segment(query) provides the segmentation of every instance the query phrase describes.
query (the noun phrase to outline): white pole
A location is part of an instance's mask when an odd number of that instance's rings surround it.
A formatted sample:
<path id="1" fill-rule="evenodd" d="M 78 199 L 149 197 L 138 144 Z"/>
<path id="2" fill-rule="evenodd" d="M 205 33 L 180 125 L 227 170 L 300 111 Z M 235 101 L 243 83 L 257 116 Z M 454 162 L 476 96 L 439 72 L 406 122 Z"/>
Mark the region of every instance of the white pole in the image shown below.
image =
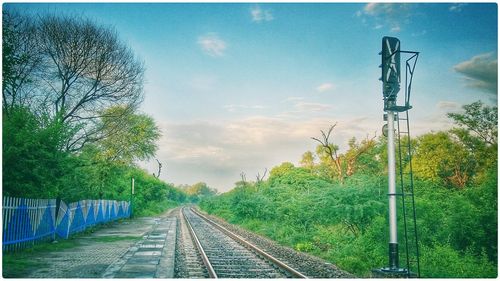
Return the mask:
<path id="1" fill-rule="evenodd" d="M 133 176 L 132 178 L 131 194 L 130 199 L 130 207 L 129 205 L 130 211 L 130 216 L 128 217 L 132 218 L 133 216 L 133 199 L 135 191 L 134 190 L 135 183 L 135 179 Z"/>
<path id="2" fill-rule="evenodd" d="M 393 111 L 387 111 L 388 133 L 388 189 L 389 211 L 389 230 L 390 234 L 389 241 L 389 256 L 390 260 L 389 262 L 391 268 L 399 268 L 398 253 L 397 223 L 396 197 L 396 175 L 395 152 L 395 147 L 394 136 L 395 132 L 394 127 L 394 116 L 395 116 Z"/>
<path id="3" fill-rule="evenodd" d="M 132 195 L 134 195 L 134 190 L 135 178 L 132 178 Z"/>

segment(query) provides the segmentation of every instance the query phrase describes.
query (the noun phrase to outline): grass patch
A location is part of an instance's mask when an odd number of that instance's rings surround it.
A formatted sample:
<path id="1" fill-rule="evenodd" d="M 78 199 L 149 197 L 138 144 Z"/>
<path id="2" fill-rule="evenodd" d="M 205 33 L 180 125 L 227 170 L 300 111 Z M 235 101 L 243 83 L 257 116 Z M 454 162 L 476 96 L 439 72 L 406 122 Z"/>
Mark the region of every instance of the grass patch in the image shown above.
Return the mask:
<path id="1" fill-rule="evenodd" d="M 47 264 L 41 259 L 35 258 L 45 253 L 73 248 L 81 244 L 74 237 L 67 240 L 62 240 L 55 243 L 48 242 L 35 245 L 32 247 L 17 252 L 7 253 L 3 253 L 2 258 L 3 278 L 21 278 L 26 276 L 33 270 L 39 267 Z"/>
<path id="2" fill-rule="evenodd" d="M 92 237 L 88 238 L 95 242 L 111 243 L 113 242 L 131 240 L 129 241 L 136 240 L 137 240 L 141 238 L 141 236 L 97 236 L 96 237 Z"/>
<path id="3" fill-rule="evenodd" d="M 46 264 L 41 261 L 32 259 L 31 257 L 25 254 L 4 254 L 2 264 L 3 270 L 2 274 L 3 278 L 22 278 L 26 276 L 34 269 L 41 266 Z"/>
<path id="4" fill-rule="evenodd" d="M 134 212 L 133 216 L 136 217 L 146 217 L 153 216 L 164 213 L 164 212 L 168 210 L 176 207 L 180 205 L 180 203 L 175 201 L 169 200 L 165 200 L 161 201 L 151 201 L 146 204 L 145 202 L 143 205 L 134 207 Z"/>

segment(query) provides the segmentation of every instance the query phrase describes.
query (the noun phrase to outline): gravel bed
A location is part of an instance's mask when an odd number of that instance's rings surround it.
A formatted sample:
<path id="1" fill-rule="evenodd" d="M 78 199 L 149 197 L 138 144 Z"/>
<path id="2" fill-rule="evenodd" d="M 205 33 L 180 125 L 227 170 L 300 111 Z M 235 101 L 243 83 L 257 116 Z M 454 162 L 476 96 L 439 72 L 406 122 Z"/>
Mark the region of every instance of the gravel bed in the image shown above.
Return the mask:
<path id="1" fill-rule="evenodd" d="M 180 208 L 175 208 L 173 213 L 177 218 L 177 234 L 176 241 L 175 266 L 175 278 L 190 279 L 208 278 L 209 276 L 205 267 L 192 240 L 184 220 L 181 214 Z"/>
<path id="2" fill-rule="evenodd" d="M 186 260 L 184 250 L 183 240 L 181 237 L 181 226 L 179 213 L 179 209 L 177 207 L 173 212 L 178 218 L 177 222 L 176 235 L 176 240 L 175 259 L 175 263 L 174 276 L 177 278 L 188 278 L 188 273 L 186 270 L 186 264 L 185 266 Z"/>
<path id="3" fill-rule="evenodd" d="M 229 230 L 238 235 L 282 261 L 293 268 L 311 278 L 355 278 L 355 276 L 338 268 L 334 265 L 321 259 L 302 252 L 298 252 L 290 248 L 282 246 L 273 241 L 263 237 L 237 226 L 228 223 L 222 219 L 202 212 L 204 214 Z"/>
<path id="4" fill-rule="evenodd" d="M 189 210 L 186 210 L 185 215 L 190 222 L 214 270 L 219 278 L 287 278 L 290 274 L 275 266 L 266 259 L 264 259 L 251 250 L 245 247 L 205 220 Z"/>

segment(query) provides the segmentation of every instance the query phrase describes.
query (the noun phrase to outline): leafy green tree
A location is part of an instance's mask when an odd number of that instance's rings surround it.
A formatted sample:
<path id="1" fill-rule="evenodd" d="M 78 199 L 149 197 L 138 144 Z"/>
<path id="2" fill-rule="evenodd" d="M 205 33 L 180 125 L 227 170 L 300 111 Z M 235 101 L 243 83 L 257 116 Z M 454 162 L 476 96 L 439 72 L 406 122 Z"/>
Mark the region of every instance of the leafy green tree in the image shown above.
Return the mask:
<path id="1" fill-rule="evenodd" d="M 279 166 L 272 168 L 270 172 L 270 178 L 277 177 L 287 174 L 290 171 L 295 168 L 293 164 L 289 162 L 284 162 Z"/>
<path id="2" fill-rule="evenodd" d="M 418 143 L 415 154 L 413 158 L 413 169 L 415 176 L 443 183 L 448 186 L 454 186 L 462 189 L 471 179 L 474 174 L 476 165 L 475 161 L 471 158 L 468 150 L 462 145 L 454 141 L 447 132 L 438 132 L 426 134 L 418 138 Z"/>
<path id="3" fill-rule="evenodd" d="M 336 127 L 337 123 L 330 127 L 327 133 L 322 130 L 321 129 L 322 139 L 312 137 L 312 139 L 320 143 L 320 147 L 316 149 L 321 161 L 330 164 L 340 182 L 344 182 L 345 173 L 343 167 L 343 158 L 341 154 L 339 154 L 339 146 L 331 142 L 330 137 L 331 139 L 331 134 L 334 128 Z"/>
<path id="4" fill-rule="evenodd" d="M 358 143 L 354 137 L 348 141 L 349 149 L 344 153 L 339 153 L 339 147 L 330 141 L 332 131 L 337 124 L 333 124 L 327 132 L 321 131 L 322 139 L 314 138 L 311 139 L 315 140 L 321 144 L 317 149 L 320 160 L 326 167 L 329 163 L 340 182 L 343 183 L 346 178 L 352 176 L 355 172 L 357 168 L 357 162 L 360 157 L 375 146 L 375 136 L 371 139 L 367 136 L 365 139 Z"/>
<path id="5" fill-rule="evenodd" d="M 49 196 L 57 196 L 58 192 L 57 188 L 60 177 L 65 175 L 67 155 L 61 151 L 67 133 L 66 128 L 48 121 L 46 116 L 37 116 L 31 113 L 29 109 L 22 107 L 12 107 L 10 111 L 8 119 L 5 112 L 2 124 L 3 144 L 2 150 L 3 154 L 2 166 L 3 176 L 3 188 L 4 194 L 12 196 L 42 197 Z"/>
<path id="6" fill-rule="evenodd" d="M 156 143 L 160 137 L 160 133 L 159 129 L 155 123 L 154 119 L 144 114 L 136 114 L 129 112 L 129 109 L 123 106 L 115 106 L 105 110 L 101 119 L 102 135 L 100 140 L 96 143 L 100 151 L 98 155 L 107 161 L 119 161 L 123 163 L 130 164 L 137 160 L 146 160 L 153 157 L 158 147 Z"/>
<path id="7" fill-rule="evenodd" d="M 156 213 L 185 200 L 187 196 L 184 192 L 149 175 L 135 165 L 134 161 L 148 159 L 155 154 L 160 133 L 153 119 L 145 114 L 135 113 L 142 99 L 143 73 L 143 63 L 137 59 L 129 48 L 119 40 L 114 30 L 77 17 L 45 15 L 37 18 L 7 10 L 3 10 L 3 81 L 2 87 L 3 183 L 4 195 L 32 198 L 58 198 L 70 202 L 85 199 L 109 199 L 130 200 L 130 178 L 135 177 L 138 190 L 136 201 L 139 213 L 148 214 Z"/>
<path id="8" fill-rule="evenodd" d="M 196 202 L 204 198 L 210 197 L 216 195 L 217 191 L 214 189 L 209 187 L 206 183 L 202 182 L 199 182 L 195 184 L 190 186 L 185 186 L 184 191 L 191 197 L 192 201 Z"/>
<path id="9" fill-rule="evenodd" d="M 471 134 L 479 138 L 488 145 L 497 146 L 498 140 L 498 108 L 495 106 L 491 107 L 484 105 L 480 100 L 471 104 L 462 106 L 465 111 L 464 113 L 448 113 L 448 117 L 454 120 L 459 127 L 464 129 Z"/>
<path id="10" fill-rule="evenodd" d="M 358 161 L 361 156 L 369 151 L 375 146 L 375 135 L 371 140 L 368 136 L 364 139 L 358 143 L 355 137 L 351 138 L 348 143 L 349 148 L 344 155 L 345 159 L 346 172 L 345 173 L 347 177 L 353 175 L 356 171 L 358 167 Z"/>
<path id="11" fill-rule="evenodd" d="M 498 119 L 497 106 L 491 107 L 484 105 L 480 100 L 471 104 L 463 106 L 465 112 L 461 113 L 449 113 L 448 115 L 459 127 L 455 128 L 450 131 L 454 136 L 470 153 L 469 157 L 473 158 L 476 163 L 476 171 L 474 180 L 479 184 L 486 179 L 486 173 L 491 167 L 495 166 L 498 160 Z"/>
<path id="12" fill-rule="evenodd" d="M 299 163 L 300 163 L 301 166 L 311 171 L 313 171 L 313 170 L 315 166 L 315 158 L 314 154 L 310 151 L 306 151 L 302 156 L 302 158 Z"/>
<path id="13" fill-rule="evenodd" d="M 3 37 L 7 52 L 4 57 L 6 61 L 7 80 L 4 81 L 3 94 L 4 109 L 15 105 L 28 106 L 35 112 L 43 112 L 57 122 L 73 128 L 73 135 L 68 138 L 65 149 L 69 151 L 80 151 L 85 144 L 95 141 L 101 132 L 96 124 L 101 112 L 111 106 L 119 104 L 135 109 L 142 100 L 143 76 L 144 70 L 143 63 L 136 58 L 130 48 L 120 41 L 115 31 L 109 28 L 100 26 L 89 20 L 76 17 L 47 15 L 41 16 L 35 19 L 28 16 L 16 16 L 6 10 L 4 23 L 7 37 Z"/>
<path id="14" fill-rule="evenodd" d="M 387 263 L 387 228 L 386 201 L 387 179 L 371 172 L 360 171 L 345 180 L 344 184 L 323 180 L 318 174 L 312 174 L 305 168 L 295 167 L 290 163 L 284 163 L 271 169 L 271 176 L 258 188 L 251 185 L 237 187 L 230 191 L 202 201 L 200 206 L 206 210 L 291 247 L 322 257 L 359 276 L 369 277 L 372 269 Z M 488 171 L 485 182 L 473 188 L 442 188 L 446 181 L 437 174 L 435 182 L 429 182 L 426 177 L 415 178 L 416 202 L 421 254 L 422 277 L 490 277 L 496 275 L 497 253 L 497 189 L 496 166 Z M 428 144 L 423 146 L 437 151 L 439 157 L 431 158 L 439 162 L 443 156 L 438 153 L 455 153 L 453 144 L 466 149 L 446 131 L 422 136 Z M 377 155 L 383 161 L 386 144 L 382 138 L 379 142 L 367 155 Z M 436 169 L 452 167 L 445 163 Z M 444 149 L 451 144 L 451 149 Z M 442 265 L 443 259 L 448 264 Z"/>

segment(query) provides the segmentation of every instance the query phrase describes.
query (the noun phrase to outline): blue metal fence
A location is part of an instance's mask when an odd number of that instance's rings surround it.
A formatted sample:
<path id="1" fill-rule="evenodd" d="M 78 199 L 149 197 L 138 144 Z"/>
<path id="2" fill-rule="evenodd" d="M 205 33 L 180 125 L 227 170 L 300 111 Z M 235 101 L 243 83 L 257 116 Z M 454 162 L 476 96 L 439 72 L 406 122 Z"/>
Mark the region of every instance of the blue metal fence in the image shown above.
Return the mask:
<path id="1" fill-rule="evenodd" d="M 130 218 L 130 204 L 126 201 L 102 200 L 84 200 L 68 204 L 62 201 L 60 203 L 58 214 L 56 219 L 56 199 L 32 199 L 4 197 L 2 207 L 3 229 L 2 241 L 3 243 L 2 247 L 3 251 L 10 251 L 28 247 L 38 242 L 55 239 L 55 235 L 66 239 L 73 234 L 82 231 L 91 226 L 123 218 Z"/>

